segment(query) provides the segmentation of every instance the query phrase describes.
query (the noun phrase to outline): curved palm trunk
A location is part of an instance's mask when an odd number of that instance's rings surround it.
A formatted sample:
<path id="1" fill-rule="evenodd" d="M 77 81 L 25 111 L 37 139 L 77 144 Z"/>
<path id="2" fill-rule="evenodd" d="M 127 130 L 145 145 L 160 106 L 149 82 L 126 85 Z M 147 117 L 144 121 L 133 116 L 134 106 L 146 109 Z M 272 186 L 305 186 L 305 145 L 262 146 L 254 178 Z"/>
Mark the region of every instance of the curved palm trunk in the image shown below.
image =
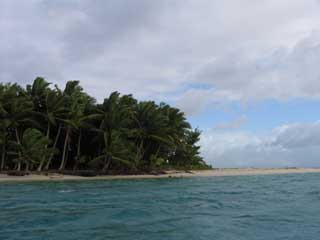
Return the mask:
<path id="1" fill-rule="evenodd" d="M 137 158 L 139 162 L 137 163 L 139 164 L 143 158 L 144 156 L 144 140 L 141 140 L 140 144 L 137 146 Z"/>
<path id="2" fill-rule="evenodd" d="M 109 150 L 112 143 L 111 130 L 108 131 L 109 134 L 106 134 L 105 132 L 104 140 L 105 138 L 105 142 L 106 150 Z M 110 165 L 112 160 L 112 156 L 109 154 L 105 157 L 104 164 L 102 171 L 105 172 L 107 171 Z"/>
<path id="3" fill-rule="evenodd" d="M 5 164 L 6 152 L 6 148 L 5 144 L 3 144 L 2 149 L 1 159 L 1 163 L 0 170 L 4 170 Z"/>
<path id="4" fill-rule="evenodd" d="M 21 154 L 19 150 L 18 159 L 19 159 L 17 165 L 16 170 L 19 171 L 21 170 Z M 19 145 L 21 144 L 19 136 L 18 130 L 16 127 L 15 130 L 16 140 Z"/>
<path id="5" fill-rule="evenodd" d="M 63 153 L 62 160 L 60 165 L 59 170 L 63 170 L 66 164 L 66 152 L 69 139 L 70 129 L 68 129 L 67 128 L 66 133 L 64 144 Z"/>
<path id="6" fill-rule="evenodd" d="M 43 166 L 46 159 L 46 158 L 47 157 L 43 156 L 39 165 L 37 169 L 37 171 L 41 171 Z M 50 122 L 48 122 L 47 130 L 46 135 L 46 136 L 49 140 L 50 136 Z M 45 149 L 47 149 L 48 145 L 47 146 L 46 144 Z"/>
<path id="7" fill-rule="evenodd" d="M 62 127 L 61 124 L 60 124 L 58 128 L 58 131 L 56 136 L 55 139 L 53 147 L 55 149 L 57 145 L 61 132 Z M 46 172 L 48 170 L 54 155 L 54 153 L 51 153 L 46 165 L 45 168 Z"/>
<path id="8" fill-rule="evenodd" d="M 105 157 L 104 164 L 104 168 L 103 166 L 102 172 L 106 172 L 109 168 L 110 165 L 112 161 L 112 156 L 108 155 L 109 156 Z"/>
<path id="9" fill-rule="evenodd" d="M 80 159 L 81 149 L 81 144 L 82 134 L 82 130 L 80 127 L 79 132 L 77 147 L 77 154 L 75 159 L 75 163 L 73 168 L 75 171 L 78 167 Z"/>
<path id="10" fill-rule="evenodd" d="M 26 162 L 25 166 L 26 164 L 25 169 L 25 171 L 28 172 L 29 171 L 30 163 L 28 162 Z"/>

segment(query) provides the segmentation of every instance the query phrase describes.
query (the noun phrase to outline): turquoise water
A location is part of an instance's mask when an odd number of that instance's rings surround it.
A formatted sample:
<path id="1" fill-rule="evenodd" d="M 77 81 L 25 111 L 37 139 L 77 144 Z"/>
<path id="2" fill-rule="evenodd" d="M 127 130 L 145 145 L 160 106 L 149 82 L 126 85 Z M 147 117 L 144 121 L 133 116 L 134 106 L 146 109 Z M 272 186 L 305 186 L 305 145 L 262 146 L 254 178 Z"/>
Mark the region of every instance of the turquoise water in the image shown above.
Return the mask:
<path id="1" fill-rule="evenodd" d="M 211 177 L 180 179 L 132 180 L 34 183 L 12 183 L 0 184 L 0 239 L 30 239 L 34 240 L 53 239 L 65 240 L 70 239 L 89 240 L 102 239 L 143 239 L 154 240 L 221 239 L 231 240 L 270 239 L 274 240 L 279 239 L 319 239 L 320 229 L 320 174 L 297 174 L 291 175 L 220 177 Z"/>

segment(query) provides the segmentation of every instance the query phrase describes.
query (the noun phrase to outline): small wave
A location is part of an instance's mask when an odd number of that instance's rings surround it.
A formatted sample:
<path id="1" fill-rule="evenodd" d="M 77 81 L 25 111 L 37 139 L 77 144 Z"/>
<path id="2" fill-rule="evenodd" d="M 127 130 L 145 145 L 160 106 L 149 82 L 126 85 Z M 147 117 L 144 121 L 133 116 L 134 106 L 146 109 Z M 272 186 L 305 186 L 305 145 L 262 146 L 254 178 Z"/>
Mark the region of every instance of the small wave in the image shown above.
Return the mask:
<path id="1" fill-rule="evenodd" d="M 76 191 L 74 190 L 60 190 L 57 192 L 62 193 L 68 193 Z"/>
<path id="2" fill-rule="evenodd" d="M 253 218 L 254 216 L 255 215 L 247 214 L 243 214 L 241 215 L 235 216 L 234 218 L 238 219 L 242 219 Z"/>
<path id="3" fill-rule="evenodd" d="M 320 191 L 311 191 L 306 194 L 310 195 L 319 195 L 320 193 Z"/>

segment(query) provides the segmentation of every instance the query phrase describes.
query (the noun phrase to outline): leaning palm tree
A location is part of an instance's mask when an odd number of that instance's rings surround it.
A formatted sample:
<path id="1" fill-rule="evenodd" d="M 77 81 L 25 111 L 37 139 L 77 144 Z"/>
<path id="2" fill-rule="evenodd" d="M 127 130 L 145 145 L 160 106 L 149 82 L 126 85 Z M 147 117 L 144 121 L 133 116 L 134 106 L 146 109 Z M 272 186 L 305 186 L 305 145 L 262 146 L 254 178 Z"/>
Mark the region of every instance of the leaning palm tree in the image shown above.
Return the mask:
<path id="1" fill-rule="evenodd" d="M 80 162 L 81 156 L 81 148 L 83 133 L 84 130 L 88 129 L 93 128 L 92 124 L 89 122 L 99 117 L 99 115 L 97 114 L 90 114 L 85 111 L 85 105 L 90 103 L 88 102 L 83 101 L 83 105 L 82 106 L 78 105 L 78 111 L 74 112 L 74 113 L 70 119 L 64 120 L 63 121 L 67 127 L 69 131 L 68 134 L 68 141 L 70 140 L 71 134 L 73 134 L 77 135 L 76 148 L 76 154 L 74 158 L 74 164 L 73 169 L 76 170 Z M 64 149 L 64 153 L 66 150 L 66 140 L 65 138 Z M 62 167 L 60 170 L 64 169 L 63 168 L 63 165 L 59 166 Z"/>
<path id="2" fill-rule="evenodd" d="M 182 166 L 186 168 L 189 168 L 193 166 L 207 166 L 203 161 L 203 160 L 200 156 L 200 146 L 197 145 L 197 143 L 200 139 L 200 136 L 201 132 L 197 129 L 192 130 L 190 129 L 185 131 L 185 136 L 177 146 L 174 152 L 174 153 L 169 156 L 169 164 L 172 166 L 177 166 L 181 167 Z"/>
<path id="3" fill-rule="evenodd" d="M 35 120 L 32 115 L 33 109 L 33 103 L 26 93 L 21 87 L 16 84 L 8 85 L 6 93 L 2 102 L 2 107 L 1 111 L 2 119 L 6 121 L 8 125 L 8 128 L 12 129 L 14 133 L 17 145 L 21 143 L 21 133 L 24 128 L 32 126 L 40 126 Z M 21 164 L 18 160 L 16 167 L 17 171 L 21 169 Z"/>
<path id="4" fill-rule="evenodd" d="M 8 117 L 8 113 L 5 107 L 5 101 L 7 97 L 7 93 L 9 85 L 7 84 L 0 84 L 0 140 L 1 152 L 1 156 L 0 171 L 4 169 L 5 167 L 6 154 L 6 150 L 7 142 L 9 134 L 9 129 L 10 123 L 7 118 Z"/>
<path id="5" fill-rule="evenodd" d="M 180 149 L 185 148 L 185 142 L 186 134 L 191 130 L 191 126 L 187 121 L 184 113 L 179 110 L 180 109 L 174 108 L 164 103 L 161 103 L 159 107 L 160 109 L 163 113 L 168 119 L 168 126 L 170 129 L 170 134 L 173 140 L 173 145 L 165 148 L 162 148 L 162 154 L 166 154 L 166 159 L 168 163 L 168 161 L 172 155 L 175 155 L 179 148 Z"/>
<path id="6" fill-rule="evenodd" d="M 82 130 L 84 128 L 88 125 L 87 121 L 97 116 L 93 115 L 86 115 L 86 108 L 94 103 L 94 99 L 87 95 L 79 85 L 79 81 L 69 81 L 66 85 L 66 87 L 63 93 L 65 107 L 67 112 L 66 117 L 62 121 L 64 125 L 65 137 L 63 146 L 62 159 L 60 165 L 59 170 L 64 170 L 67 160 L 67 149 L 71 144 L 71 137 L 72 133 L 78 133 L 77 148 L 77 153 L 75 159 L 75 169 L 80 159 L 81 151 L 80 153 L 81 148 Z"/>
<path id="7" fill-rule="evenodd" d="M 145 156 L 147 152 L 156 149 L 155 152 L 159 154 L 161 146 L 172 146 L 174 141 L 171 130 L 168 124 L 168 118 L 160 111 L 155 103 L 151 101 L 147 102 L 140 102 L 137 106 L 134 117 L 135 122 L 135 126 L 131 131 L 131 136 L 134 140 L 136 144 L 136 151 L 138 162 L 144 160 L 147 165 L 146 167 L 150 167 L 151 164 L 150 159 L 151 154 L 149 152 L 149 156 Z M 156 154 L 153 158 L 157 158 Z"/>
<path id="8" fill-rule="evenodd" d="M 33 103 L 34 109 L 33 113 L 35 119 L 37 119 L 40 124 L 40 128 L 41 128 L 48 139 L 50 139 L 51 129 L 52 127 L 57 125 L 58 119 L 62 116 L 64 112 L 63 99 L 61 92 L 57 87 L 54 89 L 50 89 L 49 87 L 51 83 L 47 82 L 43 77 L 37 77 L 34 81 L 32 85 L 27 85 L 26 89 L 29 96 Z M 46 161 L 47 161 L 46 169 L 48 169 L 50 164 L 53 157 L 53 153 L 52 155 L 46 158 L 45 155 L 41 160 L 37 170 L 41 171 Z M 61 129 L 61 125 L 59 125 L 55 139 L 53 148 L 55 148 L 60 135 Z"/>
<path id="9" fill-rule="evenodd" d="M 131 149 L 130 143 L 124 140 L 121 132 L 114 130 L 111 136 L 112 141 L 109 144 L 108 139 L 108 132 L 102 132 L 104 139 L 105 144 L 101 154 L 92 160 L 91 163 L 95 165 L 102 165 L 102 172 L 106 172 L 110 168 L 112 164 L 122 166 L 128 169 L 136 169 L 134 152 Z"/>
<path id="10" fill-rule="evenodd" d="M 37 77 L 34 81 L 32 85 L 27 85 L 26 90 L 27 93 L 30 97 L 33 102 L 34 106 L 34 110 L 38 112 L 43 112 L 45 108 L 45 99 L 47 94 L 50 90 L 49 86 L 50 86 L 51 83 L 47 82 L 44 78 L 40 77 Z"/>
<path id="11" fill-rule="evenodd" d="M 45 103 L 45 111 L 41 114 L 43 118 L 47 124 L 46 137 L 50 139 L 51 129 L 53 127 L 58 127 L 58 129 L 54 138 L 53 146 L 51 147 L 56 148 L 61 133 L 62 127 L 62 119 L 63 119 L 66 112 L 64 104 L 64 100 L 63 96 L 61 92 L 57 87 L 55 90 L 51 90 L 46 94 Z M 47 160 L 47 161 L 45 168 L 47 171 L 50 165 L 54 154 L 52 153 Z M 41 171 L 46 159 L 44 158 L 43 158 L 37 170 Z"/>
<path id="12" fill-rule="evenodd" d="M 96 130 L 101 137 L 104 144 L 104 154 L 102 155 L 104 158 L 104 162 L 103 171 L 107 170 L 113 160 L 117 158 L 113 153 L 116 152 L 112 150 L 117 145 L 114 141 L 116 136 L 117 141 L 119 140 L 119 136 L 123 135 L 123 133 L 127 131 L 131 120 L 131 109 L 129 105 L 127 105 L 128 101 L 128 96 L 124 96 L 123 100 L 118 92 L 112 92 L 109 97 L 105 99 L 102 105 L 98 106 L 98 118 L 100 122 L 99 128 Z"/>
<path id="13" fill-rule="evenodd" d="M 67 159 L 67 149 L 68 145 L 70 148 L 71 136 L 72 130 L 76 128 L 75 124 L 74 124 L 73 120 L 75 117 L 79 117 L 80 113 L 82 113 L 83 109 L 83 105 L 80 100 L 83 93 L 83 89 L 79 86 L 79 81 L 68 81 L 62 94 L 64 99 L 64 105 L 66 109 L 66 113 L 65 117 L 62 121 L 63 123 L 63 127 L 65 134 L 65 135 L 62 154 L 62 161 L 61 159 L 59 170 L 63 170 L 65 167 Z"/>
<path id="14" fill-rule="evenodd" d="M 163 113 L 168 119 L 168 125 L 170 128 L 171 135 L 172 135 L 175 141 L 175 144 L 179 144 L 179 143 L 184 136 L 184 135 L 186 131 L 187 130 L 191 129 L 191 126 L 187 121 L 184 113 L 179 110 L 179 109 L 171 107 L 165 103 L 161 103 L 159 107 L 160 109 Z"/>
<path id="15" fill-rule="evenodd" d="M 17 157 L 13 160 L 20 164 L 24 163 L 26 167 L 25 170 L 28 172 L 30 165 L 36 165 L 40 163 L 43 156 L 49 156 L 53 150 L 53 149 L 45 147 L 49 144 L 50 140 L 42 134 L 39 130 L 33 128 L 29 128 L 24 131 L 20 143 L 15 142 L 11 142 L 11 151 L 8 153 Z"/>
<path id="16" fill-rule="evenodd" d="M 8 129 L 10 125 L 10 123 L 9 121 L 5 119 L 1 119 L 0 122 L 0 141 L 1 151 L 1 155 L 0 172 L 2 169 L 3 171 L 5 167 L 6 153 L 7 149 L 6 149 L 9 136 L 9 132 Z"/>

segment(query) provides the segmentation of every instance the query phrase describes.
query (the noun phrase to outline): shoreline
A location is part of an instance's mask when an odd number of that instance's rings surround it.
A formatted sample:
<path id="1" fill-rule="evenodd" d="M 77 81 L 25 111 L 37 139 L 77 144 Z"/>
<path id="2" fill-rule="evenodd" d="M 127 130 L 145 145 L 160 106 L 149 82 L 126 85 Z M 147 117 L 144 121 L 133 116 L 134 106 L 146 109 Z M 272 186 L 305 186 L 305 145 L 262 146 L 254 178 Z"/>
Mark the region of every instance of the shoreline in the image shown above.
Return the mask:
<path id="1" fill-rule="evenodd" d="M 108 175 L 89 177 L 77 176 L 71 175 L 53 174 L 48 176 L 39 174 L 32 174 L 24 176 L 9 176 L 5 174 L 0 174 L 0 183 L 11 182 L 34 182 L 49 181 L 47 182 L 56 181 L 76 181 L 80 180 L 84 181 L 97 180 L 106 180 L 129 179 L 151 179 L 174 178 L 204 177 L 234 176 L 266 175 L 287 174 L 317 173 L 320 173 L 320 168 L 220 168 L 222 169 L 203 170 L 181 171 L 168 171 L 164 174 L 154 175 L 150 174 L 140 175 Z"/>

